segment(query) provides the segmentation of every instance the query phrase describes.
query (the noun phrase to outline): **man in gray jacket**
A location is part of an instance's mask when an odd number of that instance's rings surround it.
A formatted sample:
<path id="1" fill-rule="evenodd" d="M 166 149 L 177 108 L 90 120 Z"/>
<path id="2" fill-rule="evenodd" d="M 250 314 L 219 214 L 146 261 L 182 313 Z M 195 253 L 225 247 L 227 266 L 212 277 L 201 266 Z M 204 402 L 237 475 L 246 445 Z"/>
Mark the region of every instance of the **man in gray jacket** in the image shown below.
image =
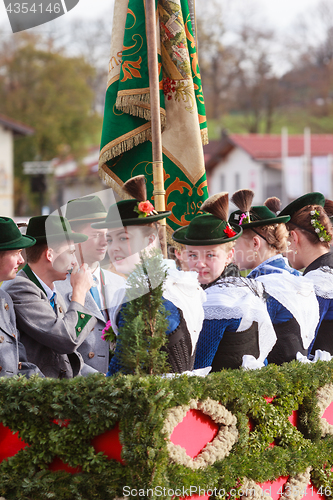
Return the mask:
<path id="1" fill-rule="evenodd" d="M 95 327 L 78 349 L 83 358 L 85 364 L 102 373 L 107 373 L 109 362 L 109 342 L 100 338 L 109 318 L 107 308 L 111 303 L 115 291 L 124 286 L 125 279 L 116 274 L 101 268 L 100 263 L 105 257 L 107 249 L 106 229 L 92 229 L 91 224 L 105 219 L 107 212 L 102 202 L 98 196 L 88 196 L 70 201 L 67 205 L 66 216 L 74 232 L 87 235 L 87 240 L 76 245 L 76 255 L 81 264 L 86 263 L 91 271 L 94 284 L 86 295 L 85 302 L 85 307 L 97 320 Z M 65 300 L 67 307 L 72 299 L 73 291 L 69 276 L 67 280 L 55 283 L 57 288 Z"/>
<path id="2" fill-rule="evenodd" d="M 19 333 L 16 327 L 16 322 L 15 313 L 12 301 L 10 297 L 4 290 L 0 289 L 0 376 L 4 376 L 8 377 L 16 375 L 24 375 L 28 377 L 34 374 L 43 375 L 35 365 L 27 361 L 26 352 L 24 347 L 21 343 L 19 337 Z M 9 280 L 14 279 L 20 265 L 24 263 L 22 255 L 22 249 L 35 245 L 35 239 L 28 236 L 23 236 L 12 219 L 5 217 L 0 217 L 0 281 Z"/>
<path id="3" fill-rule="evenodd" d="M 27 264 L 17 275 L 14 280 L 7 282 L 3 285 L 13 300 L 16 314 L 18 327 L 21 332 L 21 339 L 26 349 L 28 360 L 36 364 L 46 376 L 56 378 L 71 378 L 80 374 L 86 375 L 96 370 L 85 367 L 77 349 L 89 334 L 96 324 L 96 320 L 84 306 L 85 296 L 92 284 L 92 275 L 85 264 L 79 268 L 75 256 L 74 242 L 83 242 L 88 238 L 84 235 L 72 233 L 68 222 L 65 218 L 52 215 L 34 217 L 30 219 L 26 234 L 37 240 L 36 246 L 26 249 L 27 259 Z M 67 273 L 73 268 L 71 280 L 73 288 L 72 300 L 68 308 L 63 299 L 54 286 L 54 281 L 66 279 Z"/>

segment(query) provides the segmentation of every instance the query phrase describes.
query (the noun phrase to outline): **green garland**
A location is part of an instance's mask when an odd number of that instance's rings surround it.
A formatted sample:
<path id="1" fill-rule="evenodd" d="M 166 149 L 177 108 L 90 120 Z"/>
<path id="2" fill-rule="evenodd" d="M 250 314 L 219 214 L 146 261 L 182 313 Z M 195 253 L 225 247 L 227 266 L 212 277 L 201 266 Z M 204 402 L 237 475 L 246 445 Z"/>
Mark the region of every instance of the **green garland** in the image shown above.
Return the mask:
<path id="1" fill-rule="evenodd" d="M 314 230 L 318 237 L 321 242 L 330 242 L 332 238 L 333 237 L 329 234 L 327 232 L 324 225 L 320 223 L 320 214 L 317 210 L 313 210 L 310 212 L 311 220 L 311 224 L 314 228 Z"/>
<path id="2" fill-rule="evenodd" d="M 254 371 L 230 370 L 200 378 L 183 375 L 170 379 L 154 376 L 141 377 L 122 374 L 109 378 L 99 375 L 60 381 L 51 379 L 23 378 L 0 379 L 0 421 L 14 431 L 19 431 L 19 436 L 30 445 L 0 464 L 0 495 L 8 499 L 33 500 L 48 499 L 65 500 L 110 500 L 124 495 L 124 486 L 138 491 L 157 488 L 187 489 L 195 485 L 204 489 L 223 489 L 227 492 L 243 483 L 244 479 L 261 483 L 283 476 L 295 477 L 310 467 L 313 483 L 333 492 L 333 437 L 330 433 L 323 437 L 317 395 L 319 389 L 333 382 L 333 362 L 319 362 L 310 365 L 293 362 L 279 367 L 273 365 Z M 212 464 L 195 470 L 170 460 L 164 428 L 167 416 L 172 408 L 187 405 L 193 400 L 204 401 L 208 398 L 221 403 L 237 420 L 238 439 L 228 455 Z M 110 460 L 102 453 L 96 453 L 91 443 L 92 438 L 114 427 L 116 422 L 120 423 L 123 465 L 114 460 Z M 73 475 L 65 472 L 52 472 L 47 468 L 56 456 L 73 467 L 80 465 L 83 471 Z M 299 428 L 295 428 L 287 419 L 294 409 L 299 411 Z M 67 427 L 53 423 L 54 419 L 71 420 Z M 167 495 L 149 495 L 149 498 L 172 498 Z M 274 397 L 271 403 L 266 402 L 263 396 Z M 248 427 L 249 417 L 253 423 L 253 431 Z M 275 446 L 269 447 L 274 440 Z"/>

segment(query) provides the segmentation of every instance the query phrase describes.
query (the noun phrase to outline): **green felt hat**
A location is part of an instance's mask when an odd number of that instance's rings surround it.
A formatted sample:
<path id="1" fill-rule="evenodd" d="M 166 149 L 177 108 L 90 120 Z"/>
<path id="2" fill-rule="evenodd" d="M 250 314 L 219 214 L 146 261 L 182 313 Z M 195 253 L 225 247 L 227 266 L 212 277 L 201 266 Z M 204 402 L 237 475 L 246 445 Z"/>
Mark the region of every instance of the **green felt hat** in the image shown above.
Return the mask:
<path id="1" fill-rule="evenodd" d="M 308 193 L 298 198 L 289 204 L 281 211 L 279 215 L 290 215 L 290 217 L 299 210 L 309 205 L 318 205 L 324 207 L 325 203 L 325 199 L 324 195 L 318 192 L 311 192 L 313 193 Z"/>
<path id="2" fill-rule="evenodd" d="M 105 219 L 107 215 L 107 212 L 102 202 L 98 196 L 89 196 L 81 198 L 76 199 L 68 201 L 66 212 L 66 217 L 69 222 L 81 222 L 85 223 L 100 221 Z"/>
<path id="3" fill-rule="evenodd" d="M 193 218 L 189 225 L 178 229 L 173 233 L 172 238 L 179 243 L 190 246 L 204 246 L 227 243 L 233 241 L 242 235 L 242 227 L 227 222 L 209 213 L 204 213 Z"/>
<path id="4" fill-rule="evenodd" d="M 51 215 L 49 216 L 38 216 L 32 217 L 29 221 L 26 234 L 35 238 L 37 243 L 44 243 L 50 245 L 55 242 L 70 241 L 78 244 L 87 240 L 88 236 L 78 233 L 73 233 L 67 219 L 56 215 Z"/>
<path id="5" fill-rule="evenodd" d="M 91 224 L 92 228 L 116 228 L 125 226 L 142 225 L 158 221 L 171 215 L 171 211 L 166 211 L 160 212 L 152 211 L 145 216 L 145 212 L 140 212 L 138 209 L 140 203 L 148 203 L 146 202 L 141 202 L 136 199 L 129 199 L 120 201 L 110 206 L 105 220 Z"/>
<path id="6" fill-rule="evenodd" d="M 267 207 L 263 205 L 264 206 L 255 206 L 251 207 L 249 212 L 250 218 L 250 222 L 247 222 L 246 214 L 242 222 L 242 216 L 245 214 L 240 210 L 232 212 L 229 218 L 229 222 L 234 224 L 241 225 L 242 228 L 245 229 L 253 227 L 257 227 L 270 225 L 289 222 L 287 221 L 291 220 L 289 215 L 285 216 L 278 216 Z"/>
<path id="7" fill-rule="evenodd" d="M 5 217 L 0 217 L 0 251 L 13 250 L 17 250 L 33 246 L 37 242 L 34 238 L 30 236 L 26 236 L 22 235 L 19 229 L 15 223 L 11 218 Z"/>

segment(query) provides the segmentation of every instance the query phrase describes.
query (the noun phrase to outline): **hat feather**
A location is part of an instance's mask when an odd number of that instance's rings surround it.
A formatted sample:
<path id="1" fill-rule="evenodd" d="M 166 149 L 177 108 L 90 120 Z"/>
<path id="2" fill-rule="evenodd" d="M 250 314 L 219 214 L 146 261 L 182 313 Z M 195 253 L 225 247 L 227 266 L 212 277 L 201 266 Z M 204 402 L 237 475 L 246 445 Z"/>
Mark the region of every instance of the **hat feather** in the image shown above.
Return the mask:
<path id="1" fill-rule="evenodd" d="M 279 198 L 275 197 L 270 197 L 269 199 L 268 197 L 264 203 L 265 206 L 274 213 L 276 214 L 281 211 L 281 202 Z"/>
<path id="2" fill-rule="evenodd" d="M 329 217 L 333 216 L 333 201 L 328 199 L 325 199 L 325 202 L 324 209 Z"/>
<path id="3" fill-rule="evenodd" d="M 231 200 L 239 209 L 240 211 L 244 213 L 248 213 L 250 210 L 254 196 L 254 192 L 252 190 L 248 189 L 242 189 L 237 191 L 232 195 Z"/>
<path id="4" fill-rule="evenodd" d="M 123 190 L 129 195 L 133 198 L 136 199 L 141 202 L 147 200 L 146 180 L 144 175 L 138 175 L 127 180 L 123 185 Z"/>
<path id="5" fill-rule="evenodd" d="M 224 221 L 227 221 L 228 215 L 228 204 L 229 206 L 228 194 L 227 192 L 223 192 L 214 195 L 205 200 L 201 206 L 200 210 L 210 213 L 216 217 Z"/>

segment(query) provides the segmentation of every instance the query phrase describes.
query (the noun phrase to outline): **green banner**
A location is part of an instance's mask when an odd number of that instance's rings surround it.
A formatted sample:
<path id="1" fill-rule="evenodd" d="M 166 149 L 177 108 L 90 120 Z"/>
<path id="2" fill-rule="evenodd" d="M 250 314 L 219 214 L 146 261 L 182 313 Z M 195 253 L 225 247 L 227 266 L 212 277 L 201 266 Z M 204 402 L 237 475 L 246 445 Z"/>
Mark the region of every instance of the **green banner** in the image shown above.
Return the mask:
<path id="1" fill-rule="evenodd" d="M 160 110 L 162 130 L 163 162 L 166 197 L 166 210 L 171 210 L 172 214 L 167 221 L 172 230 L 187 225 L 200 208 L 201 204 L 208 196 L 203 150 L 203 143 L 208 143 L 204 102 L 196 48 L 187 0 L 156 0 L 156 13 L 159 51 L 160 87 Z M 144 0 L 116 0 L 114 14 L 108 84 L 106 95 L 100 157 L 100 176 L 123 197 L 121 186 L 131 177 L 141 174 L 146 175 L 148 197 L 153 201 L 153 184 L 150 100 Z"/>

